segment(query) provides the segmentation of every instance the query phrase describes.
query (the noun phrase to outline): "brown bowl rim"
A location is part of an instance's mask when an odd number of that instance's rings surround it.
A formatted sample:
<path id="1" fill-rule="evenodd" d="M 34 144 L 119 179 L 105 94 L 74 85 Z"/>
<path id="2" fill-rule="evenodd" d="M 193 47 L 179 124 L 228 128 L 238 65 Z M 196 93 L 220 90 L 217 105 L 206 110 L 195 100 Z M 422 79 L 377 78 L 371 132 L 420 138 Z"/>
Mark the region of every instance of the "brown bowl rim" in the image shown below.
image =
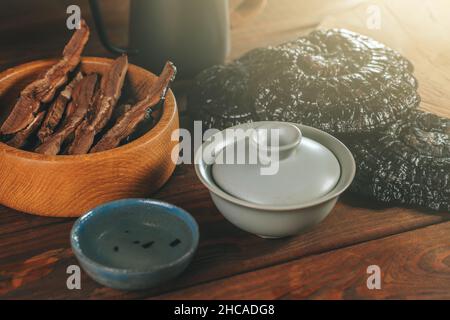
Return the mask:
<path id="1" fill-rule="evenodd" d="M 126 152 L 132 149 L 134 149 L 155 139 L 163 132 L 165 127 L 164 123 L 171 123 L 177 114 L 177 103 L 174 94 L 170 88 L 166 96 L 161 117 L 155 126 L 147 133 L 135 140 L 131 142 L 113 149 L 100 152 L 80 155 L 45 155 L 12 147 L 4 143 L 0 142 L 0 153 L 8 153 L 18 157 L 25 158 L 34 161 L 49 161 L 47 162 L 62 161 L 69 162 L 87 159 L 103 158 L 108 155 L 112 155 Z M 24 71 L 31 66 L 35 67 L 40 64 L 45 65 L 55 63 L 59 59 L 50 58 L 31 61 L 5 70 L 0 73 L 0 83 L 13 75 Z M 110 58 L 88 56 L 90 57 L 82 57 L 81 63 L 88 63 L 101 64 L 110 63 L 114 60 Z M 129 69 L 139 70 L 145 74 L 154 77 L 158 76 L 141 67 L 130 63 Z M 168 101 L 173 102 L 173 108 L 167 108 Z"/>

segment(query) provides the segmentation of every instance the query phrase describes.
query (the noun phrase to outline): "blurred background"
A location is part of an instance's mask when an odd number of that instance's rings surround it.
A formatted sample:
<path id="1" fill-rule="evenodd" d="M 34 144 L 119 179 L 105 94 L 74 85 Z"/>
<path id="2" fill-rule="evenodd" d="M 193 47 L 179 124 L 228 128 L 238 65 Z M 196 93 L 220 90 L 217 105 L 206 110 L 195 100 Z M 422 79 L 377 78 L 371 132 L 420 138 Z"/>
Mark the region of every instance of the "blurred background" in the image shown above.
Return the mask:
<path id="1" fill-rule="evenodd" d="M 45 57 L 59 53 L 67 38 L 67 30 L 64 26 L 67 18 L 66 9 L 70 4 L 76 4 L 80 6 L 84 18 L 93 26 L 88 0 L 1 0 L 0 5 L 0 37 L 1 41 L 0 64 L 6 63 L 14 65 L 27 60 L 35 59 L 37 55 Z M 291 39 L 297 35 L 307 32 L 319 24 L 326 16 L 348 10 L 364 0 L 267 0 L 267 4 L 260 14 L 232 29 L 232 50 L 229 59 L 234 58 L 254 47 L 279 43 Z M 127 45 L 129 0 L 99 0 L 106 25 L 112 42 L 122 45 Z M 97 35 L 94 31 L 86 53 L 107 54 L 98 41 Z M 8 54 L 12 51 L 16 53 L 19 48 L 23 48 L 23 55 L 11 58 Z M 232 0 L 229 6 L 233 6 L 240 0 Z"/>

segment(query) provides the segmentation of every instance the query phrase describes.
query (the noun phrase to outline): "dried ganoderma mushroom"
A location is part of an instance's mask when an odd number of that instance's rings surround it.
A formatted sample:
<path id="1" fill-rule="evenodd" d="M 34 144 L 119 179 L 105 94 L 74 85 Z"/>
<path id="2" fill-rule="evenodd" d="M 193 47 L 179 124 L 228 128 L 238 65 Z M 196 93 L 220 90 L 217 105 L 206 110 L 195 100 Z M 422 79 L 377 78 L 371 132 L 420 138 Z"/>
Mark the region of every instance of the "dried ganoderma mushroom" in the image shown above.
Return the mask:
<path id="1" fill-rule="evenodd" d="M 212 124 L 227 125 L 237 122 L 231 117 L 238 115 L 249 115 L 242 117 L 242 122 L 256 120 L 270 120 L 291 121 L 313 126 L 334 134 L 365 133 L 387 126 L 419 104 L 420 98 L 416 91 L 417 82 L 411 73 L 413 69 L 411 63 L 395 51 L 372 39 L 346 30 L 334 29 L 326 31 L 315 31 L 305 37 L 274 47 L 255 49 L 229 65 L 213 67 L 205 71 L 197 77 L 191 105 L 209 128 Z"/>
<path id="2" fill-rule="evenodd" d="M 192 116 L 194 120 L 202 120 L 204 129 L 213 128 L 217 128 L 221 129 L 254 120 L 254 114 L 249 107 L 247 91 L 249 75 L 246 67 L 238 62 L 233 64 L 224 66 L 219 65 L 211 67 L 198 75 L 195 82 L 195 93 L 190 96 L 190 104 L 195 106 Z"/>
<path id="3" fill-rule="evenodd" d="M 48 103 L 52 100 L 58 89 L 66 83 L 69 73 L 74 70 L 81 60 L 81 54 L 88 40 L 90 32 L 88 27 L 84 20 L 81 22 L 81 28 L 76 31 L 64 49 L 62 59 L 55 64 L 40 77 L 27 86 L 21 93 L 19 98 L 12 111 L 0 128 L 0 135 L 9 135 L 14 134 L 26 129 L 35 119 L 36 115 L 40 110 L 42 104 Z"/>
<path id="4" fill-rule="evenodd" d="M 68 154 L 71 155 L 84 154 L 88 153 L 94 143 L 95 136 L 102 131 L 112 117 L 114 109 L 121 95 L 122 89 L 128 69 L 128 57 L 125 55 L 122 56 L 114 60 L 106 74 L 102 78 L 98 96 L 89 111 L 88 115 L 76 129 L 74 139 L 68 149 Z"/>
<path id="5" fill-rule="evenodd" d="M 98 77 L 97 74 L 90 74 L 79 81 L 75 86 L 72 93 L 73 98 L 66 110 L 66 118 L 63 124 L 55 133 L 51 135 L 40 145 L 35 150 L 35 152 L 47 155 L 57 155 L 61 150 L 63 144 L 81 123 L 91 107 L 92 104 Z"/>
<path id="6" fill-rule="evenodd" d="M 395 203 L 421 207 L 435 210 L 450 211 L 450 119 L 420 111 L 412 112 L 407 121 L 399 121 L 385 131 L 358 141 L 354 139 L 346 141 L 354 156 L 357 164 L 357 173 L 350 190 L 386 203 Z"/>
<path id="7" fill-rule="evenodd" d="M 315 31 L 308 36 L 284 45 L 296 58 L 296 64 L 286 73 L 274 73 L 258 84 L 252 91 L 255 98 L 254 106 L 260 120 L 269 120 L 274 119 L 292 121 L 312 126 L 334 134 L 365 133 L 386 126 L 419 104 L 420 99 L 416 91 L 417 84 L 415 78 L 411 75 L 412 67 L 410 63 L 392 50 L 369 38 L 344 30 L 330 30 L 328 31 Z"/>
<path id="8" fill-rule="evenodd" d="M 82 80 L 83 76 L 81 72 L 79 72 L 60 93 L 55 100 L 48 109 L 41 127 L 37 135 L 42 144 L 46 138 L 53 134 L 56 128 L 60 123 L 63 118 L 66 108 L 70 101 L 72 97 L 72 93 L 75 86 Z"/>
<path id="9" fill-rule="evenodd" d="M 132 106 L 118 118 L 114 125 L 101 138 L 95 146 L 91 149 L 91 153 L 99 152 L 115 148 L 123 141 L 132 139 L 135 132 L 139 129 L 139 125 L 151 125 L 152 120 L 151 115 L 152 108 L 158 105 L 163 100 L 164 100 L 171 84 L 174 80 L 177 72 L 176 68 L 171 61 L 167 61 L 161 74 L 155 82 L 150 88 L 145 97 Z"/>

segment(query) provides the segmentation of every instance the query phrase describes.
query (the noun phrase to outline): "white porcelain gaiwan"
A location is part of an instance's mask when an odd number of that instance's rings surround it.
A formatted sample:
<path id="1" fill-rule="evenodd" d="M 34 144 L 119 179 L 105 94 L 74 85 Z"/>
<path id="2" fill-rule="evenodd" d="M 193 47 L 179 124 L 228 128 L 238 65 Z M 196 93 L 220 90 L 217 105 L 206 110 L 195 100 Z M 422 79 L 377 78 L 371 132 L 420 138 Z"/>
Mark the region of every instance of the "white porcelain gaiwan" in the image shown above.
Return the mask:
<path id="1" fill-rule="evenodd" d="M 244 230 L 266 238 L 277 238 L 295 235 L 303 232 L 320 223 L 331 211 L 340 195 L 352 182 L 355 172 L 355 164 L 352 154 L 339 140 L 324 132 L 314 128 L 292 123 L 265 121 L 243 124 L 227 129 L 210 137 L 197 152 L 195 158 L 195 169 L 200 180 L 209 190 L 213 201 L 219 210 L 231 223 Z"/>

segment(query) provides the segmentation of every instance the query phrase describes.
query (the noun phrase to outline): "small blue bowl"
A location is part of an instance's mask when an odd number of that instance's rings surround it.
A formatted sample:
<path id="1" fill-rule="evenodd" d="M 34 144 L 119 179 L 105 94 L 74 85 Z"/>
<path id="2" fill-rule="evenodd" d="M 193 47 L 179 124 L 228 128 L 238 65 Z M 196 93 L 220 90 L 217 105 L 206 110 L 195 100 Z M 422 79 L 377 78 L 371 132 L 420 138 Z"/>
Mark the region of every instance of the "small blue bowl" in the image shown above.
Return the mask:
<path id="1" fill-rule="evenodd" d="M 126 290 L 137 290 L 146 289 L 156 286 L 177 276 L 184 271 L 191 261 L 198 245 L 199 235 L 198 225 L 192 216 L 185 211 L 173 205 L 158 201 L 143 199 L 126 199 L 108 203 L 97 207 L 78 219 L 73 226 L 71 233 L 71 241 L 72 249 L 81 265 L 88 275 L 101 284 L 112 288 Z"/>

